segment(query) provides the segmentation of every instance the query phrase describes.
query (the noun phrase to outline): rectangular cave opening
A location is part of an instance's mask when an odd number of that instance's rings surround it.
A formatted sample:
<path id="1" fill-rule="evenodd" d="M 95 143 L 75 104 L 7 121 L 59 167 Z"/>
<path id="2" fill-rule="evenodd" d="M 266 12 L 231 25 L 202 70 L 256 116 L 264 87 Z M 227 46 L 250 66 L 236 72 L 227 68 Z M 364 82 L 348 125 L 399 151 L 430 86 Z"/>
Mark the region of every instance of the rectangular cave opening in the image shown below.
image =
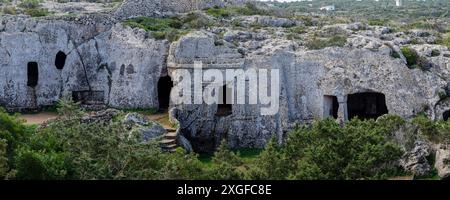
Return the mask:
<path id="1" fill-rule="evenodd" d="M 38 83 L 39 77 L 38 65 L 37 62 L 28 62 L 27 67 L 27 86 L 32 87 L 36 87 Z"/>
<path id="2" fill-rule="evenodd" d="M 384 114 L 388 114 L 388 110 L 386 104 L 385 95 L 381 93 L 369 92 L 363 93 L 357 93 L 348 95 L 348 100 L 347 102 L 349 119 L 356 117 L 360 119 L 376 119 Z"/>
<path id="3" fill-rule="evenodd" d="M 324 118 L 331 118 L 337 119 L 338 117 L 338 111 L 339 105 L 338 100 L 336 96 L 326 95 L 324 97 L 324 106 L 323 104 L 324 112 Z"/>
<path id="4" fill-rule="evenodd" d="M 443 113 L 443 119 L 444 121 L 448 121 L 448 120 L 450 117 L 450 110 L 446 111 Z"/>
<path id="5" fill-rule="evenodd" d="M 231 96 L 232 89 L 226 85 L 223 85 L 223 86 L 219 88 L 219 100 L 216 116 L 228 116 L 232 114 L 232 101 Z"/>
<path id="6" fill-rule="evenodd" d="M 102 104 L 104 101 L 104 92 L 102 91 L 91 91 L 85 90 L 87 91 L 72 91 L 72 99 L 75 103 L 76 102 L 83 104 L 91 105 Z"/>
<path id="7" fill-rule="evenodd" d="M 159 110 L 163 112 L 168 110 L 170 106 L 170 96 L 171 90 L 173 86 L 173 81 L 172 83 L 171 77 L 167 76 L 163 76 L 165 77 L 160 77 L 157 87 L 158 91 L 158 96 Z"/>

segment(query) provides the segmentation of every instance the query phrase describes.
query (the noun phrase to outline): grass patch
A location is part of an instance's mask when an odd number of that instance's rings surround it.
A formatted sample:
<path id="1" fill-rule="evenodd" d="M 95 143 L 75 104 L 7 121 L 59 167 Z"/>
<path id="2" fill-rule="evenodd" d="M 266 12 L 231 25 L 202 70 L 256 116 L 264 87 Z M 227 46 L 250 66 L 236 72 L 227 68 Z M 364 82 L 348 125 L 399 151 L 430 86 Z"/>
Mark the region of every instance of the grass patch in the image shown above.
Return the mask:
<path id="1" fill-rule="evenodd" d="M 407 63 L 407 66 L 411 69 L 419 68 L 425 71 L 429 69 L 430 67 L 430 65 L 427 59 L 421 56 L 413 49 L 409 47 L 402 47 L 401 49 L 402 53 L 406 59 Z"/>
<path id="2" fill-rule="evenodd" d="M 225 8 L 221 8 L 216 6 L 217 7 L 210 8 L 206 10 L 206 12 L 207 14 L 217 18 L 227 18 L 231 15 L 231 11 L 229 9 Z"/>
<path id="3" fill-rule="evenodd" d="M 233 151 L 243 162 L 241 168 L 245 168 L 252 165 L 261 153 L 263 151 L 262 149 L 248 148 L 244 148 L 240 149 L 233 150 Z M 200 154 L 198 157 L 199 161 L 205 165 L 207 167 L 211 167 L 213 164 L 212 159 L 214 155 L 209 153 L 203 153 L 205 154 Z"/>
<path id="4" fill-rule="evenodd" d="M 334 37 L 324 39 L 320 38 L 314 38 L 310 40 L 306 43 L 306 46 L 310 49 L 315 50 L 322 49 L 328 47 L 334 47 L 332 46 L 338 47 L 342 47 L 346 44 L 347 40 L 347 37 L 343 36 L 332 36 Z"/>
<path id="5" fill-rule="evenodd" d="M 450 35 L 446 35 L 448 36 L 445 36 L 437 41 L 437 44 L 441 45 L 446 46 L 449 51 L 450 49 Z"/>
<path id="6" fill-rule="evenodd" d="M 43 17 L 48 15 L 51 13 L 47 10 L 49 9 L 43 8 L 27 8 L 25 11 L 26 14 L 31 16 L 32 17 Z"/>
<path id="7" fill-rule="evenodd" d="M 160 18 L 140 17 L 130 19 L 123 22 L 124 25 L 134 28 L 139 28 L 151 32 L 151 34 L 155 39 L 160 40 L 166 39 L 170 41 L 175 41 L 179 39 L 184 34 L 188 33 L 188 30 L 182 30 L 183 25 L 183 21 L 178 18 L 174 17 L 170 18 Z"/>

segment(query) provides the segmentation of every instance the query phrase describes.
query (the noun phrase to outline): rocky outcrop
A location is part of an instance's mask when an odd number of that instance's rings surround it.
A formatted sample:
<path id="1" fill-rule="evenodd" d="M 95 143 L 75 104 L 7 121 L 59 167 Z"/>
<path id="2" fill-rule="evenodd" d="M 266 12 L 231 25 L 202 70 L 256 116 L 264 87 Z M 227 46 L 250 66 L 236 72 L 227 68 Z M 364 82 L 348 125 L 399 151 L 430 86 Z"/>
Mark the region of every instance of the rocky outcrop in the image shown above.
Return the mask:
<path id="1" fill-rule="evenodd" d="M 114 16 L 99 14 L 84 15 L 77 17 L 43 18 L 0 17 L 0 105 L 12 110 L 34 109 L 53 104 L 63 96 L 71 96 L 82 104 L 99 105 L 120 108 L 155 108 L 159 107 L 158 80 L 168 75 L 176 85 L 181 81 L 175 79 L 179 69 L 192 71 L 195 63 L 202 63 L 203 69 L 214 69 L 224 73 L 226 69 L 257 70 L 264 69 L 279 70 L 280 89 L 279 98 L 279 111 L 273 115 L 261 115 L 261 111 L 266 105 L 235 104 L 223 115 L 219 113 L 218 105 L 195 104 L 187 105 L 170 105 L 180 110 L 177 119 L 180 125 L 175 133 L 168 136 L 172 148 L 179 130 L 196 151 L 212 151 L 224 138 L 232 148 L 243 147 L 262 148 L 271 137 L 276 137 L 280 143 L 286 138 L 286 134 L 297 124 L 308 123 L 315 119 L 333 117 L 345 120 L 350 117 L 352 107 L 363 112 L 371 112 L 377 107 L 386 107 L 381 114 L 389 113 L 408 118 L 425 111 L 432 119 L 442 119 L 444 113 L 450 109 L 450 100 L 442 97 L 450 81 L 450 51 L 444 46 L 427 44 L 409 45 L 431 65 L 425 70 L 407 68 L 405 57 L 401 54 L 400 47 L 414 40 L 425 42 L 433 40 L 433 35 L 416 31 L 395 33 L 387 27 L 377 26 L 373 27 L 358 23 L 328 26 L 323 29 L 312 27 L 307 31 L 297 30 L 302 39 L 316 32 L 321 37 L 334 36 L 334 32 L 347 37 L 344 46 L 309 50 L 304 41 L 288 40 L 286 36 L 293 33 L 288 27 L 300 25 L 304 22 L 269 16 L 242 16 L 233 18 L 243 26 L 237 28 L 230 25 L 234 19 L 214 19 L 220 27 L 209 27 L 202 30 L 192 31 L 173 43 L 152 38 L 152 34 L 137 28 L 126 27 L 115 20 L 139 16 L 166 16 L 214 6 L 239 5 L 246 1 L 234 1 L 204 0 L 195 5 L 190 1 L 130 0 L 124 2 Z M 352 103 L 349 97 L 353 94 L 379 94 L 379 104 L 371 102 L 367 109 L 358 107 L 359 103 Z M 405 165 L 421 174 L 428 166 L 414 167 L 424 159 L 420 144 Z M 255 22 L 264 26 L 249 29 Z M 232 83 L 228 81 L 215 86 L 221 87 Z M 179 139 L 178 144 L 187 144 L 184 139 Z M 157 134 L 149 133 L 150 138 L 160 133 L 156 130 Z M 337 117 L 331 111 L 337 110 Z M 247 93 L 246 99 L 252 95 Z"/>
<path id="2" fill-rule="evenodd" d="M 78 101 L 87 104 L 99 102 L 114 107 L 128 108 L 149 107 L 158 107 L 156 89 L 157 81 L 164 71 L 169 44 L 165 41 L 158 41 L 148 38 L 145 32 L 124 27 L 120 24 L 110 24 L 109 18 L 93 17 L 86 16 L 68 21 L 64 20 L 41 20 L 30 18 L 2 18 L 1 24 L 6 24 L 6 29 L 0 33 L 0 63 L 1 67 L 0 80 L 0 104 L 11 110 L 34 109 L 44 106 L 52 105 L 60 98 L 66 95 L 74 97 Z M 27 66 L 31 63 L 36 63 L 38 69 L 35 75 L 37 85 L 31 87 L 28 83 L 30 76 L 27 72 Z M 55 65 L 58 53 L 64 54 L 63 67 L 59 70 Z M 149 98 L 138 98 L 138 96 L 146 96 Z"/>
<path id="3" fill-rule="evenodd" d="M 122 122 L 127 126 L 130 131 L 130 134 L 137 134 L 142 142 L 147 142 L 154 139 L 160 139 L 167 131 L 159 124 L 155 122 L 149 120 L 148 118 L 141 114 L 135 113 L 129 113 L 123 118 Z"/>
<path id="4" fill-rule="evenodd" d="M 427 158 L 432 154 L 432 150 L 431 146 L 427 142 L 421 141 L 420 140 L 415 142 L 414 147 L 413 149 L 405 154 L 403 159 L 401 160 L 401 164 L 405 170 L 411 172 L 413 175 L 418 176 L 423 176 L 429 174 L 429 173 L 432 169 Z"/>
<path id="5" fill-rule="evenodd" d="M 440 145 L 436 152 L 435 167 L 438 172 L 439 177 L 443 179 L 449 179 L 450 177 L 450 150 L 448 145 Z"/>
<path id="6" fill-rule="evenodd" d="M 216 7 L 235 6 L 242 5 L 249 0 L 182 0 L 125 0 L 115 14 L 115 17 L 119 19 L 126 19 L 140 16 L 159 17 L 170 16 L 179 13 L 184 13 L 196 10 L 201 10 L 218 6 Z"/>

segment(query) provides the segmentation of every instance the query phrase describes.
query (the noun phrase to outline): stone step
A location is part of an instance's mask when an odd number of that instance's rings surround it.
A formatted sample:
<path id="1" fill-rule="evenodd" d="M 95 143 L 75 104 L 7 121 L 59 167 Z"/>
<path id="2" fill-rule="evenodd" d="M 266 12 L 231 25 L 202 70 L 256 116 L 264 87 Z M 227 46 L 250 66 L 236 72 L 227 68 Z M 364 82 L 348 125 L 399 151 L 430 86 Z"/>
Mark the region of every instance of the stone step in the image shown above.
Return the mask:
<path id="1" fill-rule="evenodd" d="M 177 135 L 177 133 L 175 132 L 169 132 L 164 135 L 164 139 L 176 139 Z"/>
<path id="2" fill-rule="evenodd" d="M 176 129 L 170 128 L 166 128 L 164 129 L 168 132 L 176 132 Z"/>
<path id="3" fill-rule="evenodd" d="M 162 147 L 164 150 L 172 150 L 173 149 L 174 150 L 179 146 L 175 144 L 170 144 L 172 145 L 169 145 Z"/>
<path id="4" fill-rule="evenodd" d="M 162 147 L 164 147 L 174 144 L 176 145 L 176 140 L 174 139 L 164 139 L 160 141 L 161 148 Z"/>

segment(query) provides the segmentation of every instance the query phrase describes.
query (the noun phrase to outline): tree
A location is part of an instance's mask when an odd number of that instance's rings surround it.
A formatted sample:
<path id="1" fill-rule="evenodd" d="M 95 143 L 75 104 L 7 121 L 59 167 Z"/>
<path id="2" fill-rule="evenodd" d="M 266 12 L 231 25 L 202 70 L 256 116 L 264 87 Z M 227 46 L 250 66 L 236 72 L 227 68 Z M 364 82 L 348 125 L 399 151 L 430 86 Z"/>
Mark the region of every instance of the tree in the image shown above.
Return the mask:
<path id="1" fill-rule="evenodd" d="M 217 151 L 216 151 L 212 160 L 212 166 L 209 170 L 209 174 L 208 178 L 215 180 L 231 180 L 242 179 L 243 175 L 238 168 L 242 164 L 242 160 L 233 152 L 229 149 L 227 143 L 223 140 L 220 145 Z"/>
<path id="2" fill-rule="evenodd" d="M 256 180 L 276 180 L 285 179 L 287 175 L 286 160 L 283 159 L 283 155 L 280 152 L 275 138 L 272 138 L 267 144 L 265 149 L 261 153 L 258 157 L 254 166 L 250 168 L 247 174 L 247 179 Z"/>

